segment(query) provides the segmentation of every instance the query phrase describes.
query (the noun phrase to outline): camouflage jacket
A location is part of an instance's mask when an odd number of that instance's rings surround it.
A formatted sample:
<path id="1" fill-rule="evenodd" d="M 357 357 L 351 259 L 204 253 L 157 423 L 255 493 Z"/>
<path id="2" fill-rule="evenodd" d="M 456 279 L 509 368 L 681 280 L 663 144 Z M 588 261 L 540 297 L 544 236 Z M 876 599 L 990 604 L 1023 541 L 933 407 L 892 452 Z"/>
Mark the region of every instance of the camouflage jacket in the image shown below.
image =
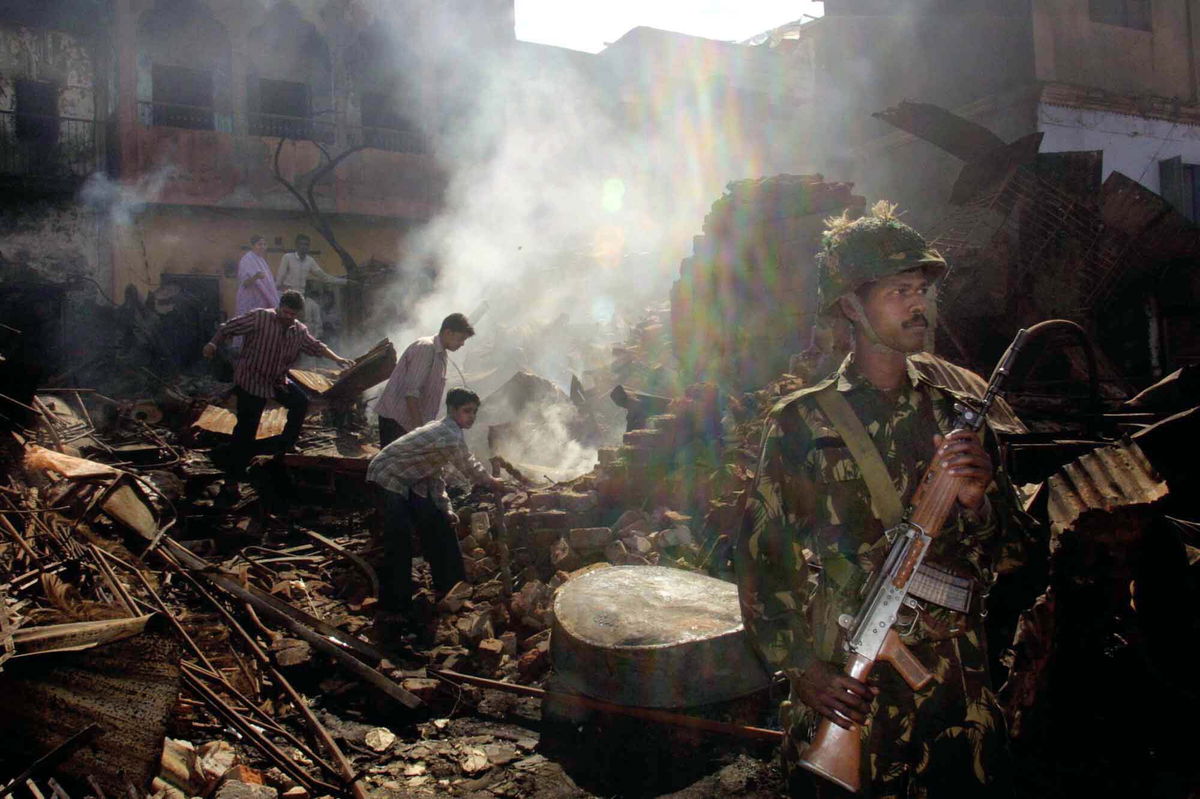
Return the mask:
<path id="1" fill-rule="evenodd" d="M 837 615 L 856 611 L 860 589 L 887 552 L 883 524 L 873 515 L 869 490 L 841 436 L 811 396 L 827 389 L 842 392 L 880 451 L 893 482 L 906 507 L 934 451 L 933 436 L 951 429 L 956 398 L 982 395 L 986 383 L 978 376 L 925 353 L 908 359 L 908 379 L 896 393 L 876 390 L 856 369 L 851 354 L 828 379 L 784 398 L 772 410 L 760 473 L 748 501 L 742 544 L 737 555 L 737 573 L 744 620 L 751 641 L 770 668 L 796 674 L 816 660 L 837 660 Z M 926 562 L 964 577 L 976 579 L 978 589 L 987 590 L 997 573 L 1015 565 L 1023 548 L 1016 501 L 999 466 L 981 514 L 962 512 L 952 515 L 932 546 Z M 961 614 L 931 605 L 903 639 L 909 644 L 973 622 Z M 1022 429 L 1007 407 L 997 403 L 989 417 L 989 426 L 1009 432 Z"/>

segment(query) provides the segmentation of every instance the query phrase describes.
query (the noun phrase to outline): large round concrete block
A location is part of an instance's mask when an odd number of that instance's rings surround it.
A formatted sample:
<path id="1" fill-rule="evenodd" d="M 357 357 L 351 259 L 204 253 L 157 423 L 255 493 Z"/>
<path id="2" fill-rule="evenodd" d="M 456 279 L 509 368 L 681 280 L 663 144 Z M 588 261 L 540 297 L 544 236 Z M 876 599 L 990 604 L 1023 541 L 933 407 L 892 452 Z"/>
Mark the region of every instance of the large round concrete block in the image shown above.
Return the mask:
<path id="1" fill-rule="evenodd" d="M 576 692 L 602 700 L 644 707 L 690 707 L 730 700 L 766 688 L 770 679 L 745 639 L 735 585 L 707 576 L 664 567 L 644 566 L 618 566 L 589 572 L 564 584 L 555 595 L 550 654 L 559 683 Z"/>

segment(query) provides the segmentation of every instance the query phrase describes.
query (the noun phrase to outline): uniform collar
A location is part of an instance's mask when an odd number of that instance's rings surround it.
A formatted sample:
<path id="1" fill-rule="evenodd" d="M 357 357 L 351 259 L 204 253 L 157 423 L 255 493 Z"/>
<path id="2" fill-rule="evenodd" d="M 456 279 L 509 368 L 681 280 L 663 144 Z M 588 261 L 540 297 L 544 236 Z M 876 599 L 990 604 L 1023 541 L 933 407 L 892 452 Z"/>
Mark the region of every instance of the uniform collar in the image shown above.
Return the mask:
<path id="1" fill-rule="evenodd" d="M 435 353 L 445 353 L 446 349 L 442 341 L 439 333 L 432 337 L 435 349 Z"/>
<path id="2" fill-rule="evenodd" d="M 835 374 L 837 391 L 845 393 L 858 388 L 875 388 L 861 373 L 854 361 L 854 352 L 849 352 Z M 905 362 L 906 371 L 912 388 L 917 388 L 921 381 L 921 375 L 910 358 L 906 357 Z"/>

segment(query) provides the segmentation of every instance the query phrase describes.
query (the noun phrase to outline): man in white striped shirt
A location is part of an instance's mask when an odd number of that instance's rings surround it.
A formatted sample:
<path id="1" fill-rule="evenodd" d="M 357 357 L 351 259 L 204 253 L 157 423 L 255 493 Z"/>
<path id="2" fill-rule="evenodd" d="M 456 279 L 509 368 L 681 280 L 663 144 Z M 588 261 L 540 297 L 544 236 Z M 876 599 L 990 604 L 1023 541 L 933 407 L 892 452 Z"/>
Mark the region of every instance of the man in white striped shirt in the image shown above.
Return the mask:
<path id="1" fill-rule="evenodd" d="M 303 297 L 297 291 L 285 291 L 277 309 L 255 309 L 224 323 L 203 350 L 204 357 L 212 359 L 222 341 L 232 336 L 244 336 L 242 354 L 236 364 L 234 378 L 237 401 L 237 422 L 234 428 L 230 478 L 241 479 L 254 450 L 258 426 L 267 401 L 273 398 L 288 409 L 287 421 L 279 442 L 281 451 L 290 448 L 297 439 L 307 411 L 308 399 L 300 387 L 288 379 L 287 373 L 301 353 L 327 358 L 343 366 L 352 365 L 353 361 L 341 357 L 311 335 L 297 317 L 304 307 Z"/>
<path id="2" fill-rule="evenodd" d="M 391 375 L 376 407 L 379 418 L 380 446 L 386 446 L 394 440 L 436 418 L 442 402 L 446 382 L 447 352 L 457 351 L 475 333 L 466 316 L 460 313 L 452 313 L 444 319 L 438 335 L 416 339 L 403 353 Z"/>

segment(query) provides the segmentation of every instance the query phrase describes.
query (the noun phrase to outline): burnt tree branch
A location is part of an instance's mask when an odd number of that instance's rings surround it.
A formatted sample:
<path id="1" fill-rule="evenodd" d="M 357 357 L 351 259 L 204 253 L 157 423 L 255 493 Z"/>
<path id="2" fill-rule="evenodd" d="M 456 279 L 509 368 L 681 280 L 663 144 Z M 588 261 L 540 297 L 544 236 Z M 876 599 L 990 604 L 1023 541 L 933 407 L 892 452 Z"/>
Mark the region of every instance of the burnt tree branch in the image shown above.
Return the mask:
<path id="1" fill-rule="evenodd" d="M 272 161 L 273 175 L 276 181 L 286 189 L 299 203 L 310 223 L 325 240 L 339 257 L 348 276 L 357 277 L 359 268 L 355 259 L 338 241 L 332 226 L 321 209 L 316 196 L 317 185 L 339 165 L 350 156 L 365 148 L 365 144 L 350 147 L 335 155 L 331 155 L 327 149 L 319 143 L 315 143 L 323 156 L 325 162 L 306 177 L 303 191 L 293 182 L 283 176 L 280 164 L 280 158 L 284 142 L 293 140 L 286 137 L 280 137 L 274 152 Z"/>

